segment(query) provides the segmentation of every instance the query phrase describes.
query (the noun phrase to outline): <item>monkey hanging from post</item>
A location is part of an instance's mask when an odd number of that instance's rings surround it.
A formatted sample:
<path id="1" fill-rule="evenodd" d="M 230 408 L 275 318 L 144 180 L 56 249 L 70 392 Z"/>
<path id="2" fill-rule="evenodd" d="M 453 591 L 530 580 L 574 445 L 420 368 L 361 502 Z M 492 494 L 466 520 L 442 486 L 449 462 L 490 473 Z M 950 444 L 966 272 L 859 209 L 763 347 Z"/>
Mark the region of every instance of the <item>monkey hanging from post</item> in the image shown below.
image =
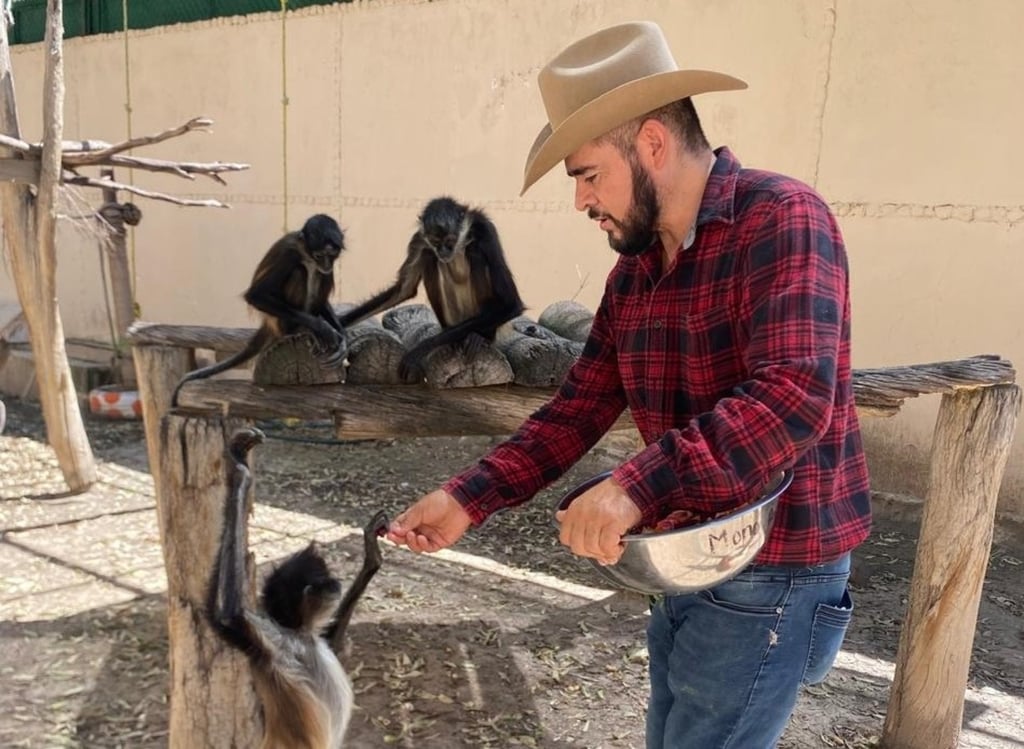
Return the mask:
<path id="1" fill-rule="evenodd" d="M 339 661 L 346 629 L 358 601 L 383 561 L 377 538 L 386 531 L 388 520 L 383 511 L 377 512 L 363 530 L 364 556 L 362 567 L 343 598 L 340 581 L 331 572 L 314 542 L 291 556 L 266 577 L 261 596 L 262 610 L 253 610 L 248 604 L 247 550 L 241 542 L 246 524 L 246 497 L 251 481 L 246 455 L 265 437 L 259 429 L 247 428 L 233 434 L 229 447 L 230 478 L 219 550 L 208 589 L 207 619 L 219 637 L 248 656 L 263 712 L 264 736 L 260 749 L 339 749 L 343 744 L 355 697 L 350 679 Z"/>
<path id="2" fill-rule="evenodd" d="M 366 318 L 391 308 L 414 297 L 422 280 L 430 304 L 442 328 L 441 332 L 417 344 L 402 357 L 398 373 L 406 382 L 417 382 L 423 379 L 423 360 L 429 352 L 443 345 L 460 345 L 468 355 L 494 341 L 498 328 L 522 313 L 524 306 L 507 262 L 494 224 L 482 210 L 470 208 L 449 197 L 439 197 L 430 201 L 419 216 L 419 226 L 409 241 L 406 257 L 398 272 L 395 283 L 343 315 L 340 320 L 343 327 L 348 327 Z"/>
<path id="3" fill-rule="evenodd" d="M 301 230 L 285 234 L 272 245 L 258 265 L 249 287 L 244 294 L 245 302 L 262 314 L 262 324 L 242 350 L 221 362 L 189 372 L 177 385 L 172 396 L 172 407 L 176 407 L 181 387 L 188 382 L 209 377 L 240 365 L 254 358 L 274 340 L 305 330 L 310 331 L 318 341 L 324 365 L 330 367 L 340 364 L 345 356 L 344 329 L 329 301 L 335 285 L 334 266 L 345 246 L 344 235 L 337 222 L 330 216 L 318 213 L 307 220 Z"/>

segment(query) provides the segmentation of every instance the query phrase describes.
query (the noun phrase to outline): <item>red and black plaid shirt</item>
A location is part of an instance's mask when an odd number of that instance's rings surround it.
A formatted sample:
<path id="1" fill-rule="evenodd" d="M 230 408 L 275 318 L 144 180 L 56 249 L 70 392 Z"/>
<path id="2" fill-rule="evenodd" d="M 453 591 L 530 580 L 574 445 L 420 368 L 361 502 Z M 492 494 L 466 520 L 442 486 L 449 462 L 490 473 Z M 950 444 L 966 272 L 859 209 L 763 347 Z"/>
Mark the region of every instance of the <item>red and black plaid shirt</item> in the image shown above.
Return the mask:
<path id="1" fill-rule="evenodd" d="M 721 148 L 698 210 L 696 242 L 662 276 L 660 244 L 638 257 L 621 257 L 611 272 L 584 351 L 551 401 L 536 412 L 510 440 L 445 485 L 479 525 L 495 511 L 521 504 L 561 475 L 589 450 L 628 406 L 647 447 L 612 473 L 642 511 L 645 526 L 679 508 L 710 516 L 753 499 L 768 479 L 782 469 L 794 468 L 794 481 L 779 502 L 774 528 L 756 562 L 777 565 L 812 565 L 833 560 L 865 540 L 870 530 L 869 482 L 851 387 L 850 322 L 847 258 L 838 225 L 820 196 L 804 183 L 773 173 L 743 168 L 728 149 Z"/>

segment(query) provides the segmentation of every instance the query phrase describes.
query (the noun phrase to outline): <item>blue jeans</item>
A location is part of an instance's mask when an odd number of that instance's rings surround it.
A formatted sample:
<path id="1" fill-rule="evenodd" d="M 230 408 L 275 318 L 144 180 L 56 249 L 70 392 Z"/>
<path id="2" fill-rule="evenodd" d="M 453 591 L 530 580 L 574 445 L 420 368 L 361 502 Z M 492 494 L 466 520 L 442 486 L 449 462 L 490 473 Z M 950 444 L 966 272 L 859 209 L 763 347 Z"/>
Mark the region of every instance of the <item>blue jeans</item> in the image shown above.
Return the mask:
<path id="1" fill-rule="evenodd" d="M 775 746 L 789 719 L 801 684 L 813 684 L 824 680 L 840 648 L 854 608 L 847 588 L 850 560 L 849 553 L 836 561 L 809 568 L 750 566 L 734 578 L 707 591 L 664 597 L 653 603 L 647 632 L 651 689 L 646 724 L 646 749 L 768 749 Z"/>

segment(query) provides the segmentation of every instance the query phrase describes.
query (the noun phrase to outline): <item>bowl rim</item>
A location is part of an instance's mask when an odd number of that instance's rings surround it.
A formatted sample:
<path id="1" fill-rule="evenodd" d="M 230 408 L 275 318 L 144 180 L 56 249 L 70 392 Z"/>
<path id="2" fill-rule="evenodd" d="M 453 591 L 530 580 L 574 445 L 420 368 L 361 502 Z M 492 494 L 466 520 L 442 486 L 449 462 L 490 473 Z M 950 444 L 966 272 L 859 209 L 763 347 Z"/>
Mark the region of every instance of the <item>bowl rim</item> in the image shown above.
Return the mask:
<path id="1" fill-rule="evenodd" d="M 793 482 L 795 472 L 791 468 L 781 470 L 768 481 L 761 490 L 763 496 L 752 502 L 738 506 L 726 515 L 700 524 L 685 526 L 664 531 L 633 533 L 624 534 L 620 539 L 623 544 L 632 540 L 650 540 L 670 537 L 677 534 L 691 533 L 698 529 L 703 530 L 713 529 L 734 520 L 736 516 L 757 510 L 778 500 Z M 613 471 L 608 470 L 591 477 L 564 494 L 558 505 L 557 510 L 566 509 L 571 501 L 590 488 L 612 475 Z"/>

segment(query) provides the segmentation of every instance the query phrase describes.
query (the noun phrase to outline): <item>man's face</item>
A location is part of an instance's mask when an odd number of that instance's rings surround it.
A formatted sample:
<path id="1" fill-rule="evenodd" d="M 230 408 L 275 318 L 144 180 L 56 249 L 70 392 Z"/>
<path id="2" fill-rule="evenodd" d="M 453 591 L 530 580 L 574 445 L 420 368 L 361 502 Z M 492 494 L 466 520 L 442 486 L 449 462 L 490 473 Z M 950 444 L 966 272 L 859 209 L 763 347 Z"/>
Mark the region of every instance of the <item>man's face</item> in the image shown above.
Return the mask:
<path id="1" fill-rule="evenodd" d="M 640 163 L 635 153 L 624 156 L 616 146 L 609 142 L 593 142 L 583 146 L 565 159 L 567 173 L 576 180 L 575 203 L 577 210 L 585 210 L 590 218 L 599 221 L 600 228 L 607 232 L 609 244 L 616 252 L 628 256 L 636 256 L 647 250 L 655 239 L 659 208 L 656 191 L 648 173 Z"/>

